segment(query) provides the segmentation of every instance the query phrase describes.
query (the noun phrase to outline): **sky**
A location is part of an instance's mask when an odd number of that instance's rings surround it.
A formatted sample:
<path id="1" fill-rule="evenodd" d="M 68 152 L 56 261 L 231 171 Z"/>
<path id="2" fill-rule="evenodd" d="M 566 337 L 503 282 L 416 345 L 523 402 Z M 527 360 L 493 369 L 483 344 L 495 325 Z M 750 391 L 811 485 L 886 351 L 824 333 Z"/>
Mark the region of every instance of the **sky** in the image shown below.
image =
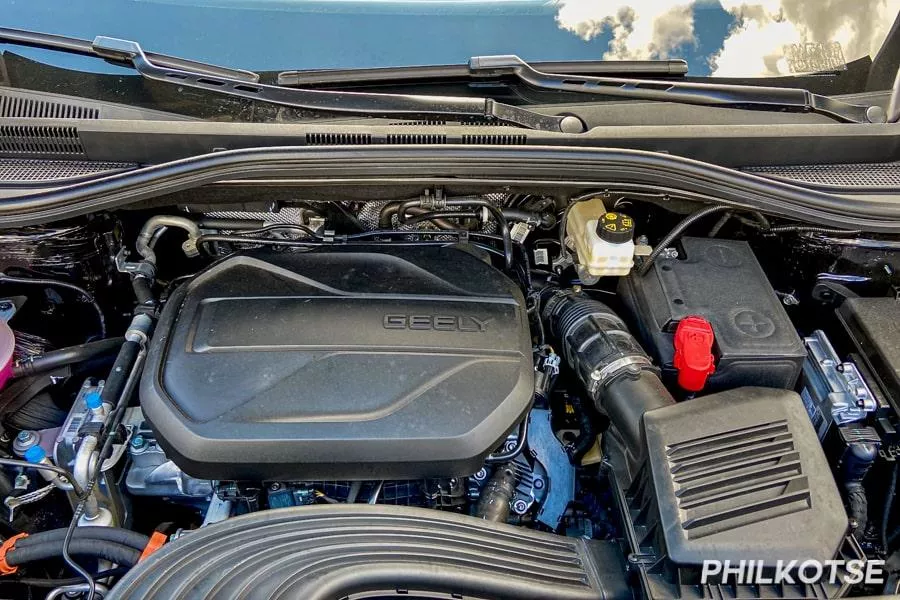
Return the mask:
<path id="1" fill-rule="evenodd" d="M 145 49 L 234 67 L 257 70 L 336 68 L 465 63 L 471 55 L 516 54 L 527 60 L 639 59 L 686 58 L 692 75 L 756 76 L 792 73 L 809 62 L 788 59 L 811 43 L 813 57 L 827 51 L 848 62 L 877 51 L 900 10 L 900 0 L 561 0 L 66 0 L 0 0 L 3 26 L 93 39 L 98 34 L 139 41 Z M 116 68 L 100 61 L 15 47 L 14 52 L 65 67 L 112 73 Z"/>
<path id="2" fill-rule="evenodd" d="M 754 0 L 747 2 L 736 0 L 698 0 L 693 2 L 656 0 L 628 0 L 627 4 L 608 0 L 560 0 L 556 20 L 559 26 L 586 40 L 612 33 L 605 58 L 634 59 L 678 57 L 700 48 L 711 74 L 723 76 L 746 76 L 788 74 L 791 66 L 785 60 L 784 46 L 808 43 L 839 43 L 845 60 L 850 61 L 877 52 L 900 10 L 900 0 Z M 717 12 L 724 13 L 727 29 L 721 41 L 705 38 L 702 28 L 721 20 Z"/>

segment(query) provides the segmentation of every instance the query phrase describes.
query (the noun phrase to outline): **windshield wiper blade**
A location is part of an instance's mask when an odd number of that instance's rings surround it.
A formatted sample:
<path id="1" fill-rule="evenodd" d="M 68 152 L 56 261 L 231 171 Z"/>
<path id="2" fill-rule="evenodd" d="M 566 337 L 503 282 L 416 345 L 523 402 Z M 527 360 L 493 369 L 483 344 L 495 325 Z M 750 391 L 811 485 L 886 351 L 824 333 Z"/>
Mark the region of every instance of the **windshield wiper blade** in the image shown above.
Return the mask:
<path id="1" fill-rule="evenodd" d="M 857 123 L 885 123 L 885 112 L 880 106 L 859 106 L 797 88 L 768 87 L 606 77 L 545 73 L 514 55 L 474 57 L 469 60 L 469 71 L 483 75 L 514 75 L 523 82 L 537 88 L 645 100 L 654 100 L 698 105 L 798 112 L 814 112 L 824 114 L 842 121 Z"/>
<path id="2" fill-rule="evenodd" d="M 94 56 L 132 67 L 144 78 L 163 83 L 300 109 L 391 118 L 453 117 L 475 120 L 501 121 L 530 129 L 566 133 L 582 133 L 586 128 L 581 120 L 571 115 L 553 116 L 498 102 L 489 98 L 365 93 L 287 88 L 259 83 L 255 73 L 238 71 L 171 57 L 147 54 L 137 42 L 101 36 L 89 42 L 80 39 L 0 28 L 0 41 Z M 154 55 L 163 61 L 154 60 Z"/>
<path id="3" fill-rule="evenodd" d="M 482 76 L 481 72 L 473 72 L 467 64 L 455 65 L 413 66 L 339 69 L 290 70 L 278 73 L 277 82 L 279 86 L 296 87 L 327 84 L 353 84 L 399 82 L 432 82 L 440 80 L 467 79 Z M 541 71 L 572 75 L 684 76 L 688 72 L 687 62 L 682 59 L 667 59 L 665 60 L 597 60 L 575 61 L 538 62 L 530 63 L 533 68 Z"/>
<path id="4" fill-rule="evenodd" d="M 90 41 L 71 37 L 7 28 L 0 28 L 0 43 L 6 43 L 83 55 L 92 57 L 110 59 L 97 51 Z M 259 75 L 251 71 L 222 67 L 205 63 L 149 52 L 145 52 L 146 56 L 155 64 L 162 67 L 196 72 L 218 77 L 228 77 L 254 83 L 259 81 Z"/>

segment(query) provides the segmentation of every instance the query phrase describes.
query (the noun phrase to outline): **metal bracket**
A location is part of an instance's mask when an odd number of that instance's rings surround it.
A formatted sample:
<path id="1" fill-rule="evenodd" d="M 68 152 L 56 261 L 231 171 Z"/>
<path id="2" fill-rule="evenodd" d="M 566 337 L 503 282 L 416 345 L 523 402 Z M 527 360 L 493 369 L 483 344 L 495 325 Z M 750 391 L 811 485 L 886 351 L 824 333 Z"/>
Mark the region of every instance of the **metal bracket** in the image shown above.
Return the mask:
<path id="1" fill-rule="evenodd" d="M 550 411 L 545 409 L 531 409 L 527 438 L 531 455 L 546 470 L 548 487 L 536 520 L 555 530 L 559 525 L 570 503 L 574 500 L 575 480 L 575 471 L 563 446 L 556 437 L 551 428 Z"/>

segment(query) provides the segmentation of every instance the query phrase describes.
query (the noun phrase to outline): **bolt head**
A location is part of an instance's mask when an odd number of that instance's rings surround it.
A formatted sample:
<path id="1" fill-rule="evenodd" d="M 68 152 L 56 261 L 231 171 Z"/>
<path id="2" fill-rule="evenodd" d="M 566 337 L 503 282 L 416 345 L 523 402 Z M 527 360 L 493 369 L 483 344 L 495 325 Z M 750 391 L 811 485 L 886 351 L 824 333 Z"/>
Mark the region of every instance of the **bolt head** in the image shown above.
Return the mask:
<path id="1" fill-rule="evenodd" d="M 513 506 L 514 511 L 518 513 L 524 513 L 527 509 L 527 503 L 522 500 L 516 500 Z"/>
<path id="2" fill-rule="evenodd" d="M 140 449 L 145 447 L 148 441 L 141 435 L 137 435 L 132 438 L 131 443 L 131 447 L 135 449 Z"/>
<path id="3" fill-rule="evenodd" d="M 17 436 L 17 440 L 21 442 L 27 442 L 31 440 L 32 434 L 30 431 L 24 430 L 19 432 Z"/>
<path id="4" fill-rule="evenodd" d="M 544 483 L 543 479 L 539 478 L 535 478 L 533 482 L 533 484 L 534 488 L 539 490 L 543 488 L 544 487 Z"/>

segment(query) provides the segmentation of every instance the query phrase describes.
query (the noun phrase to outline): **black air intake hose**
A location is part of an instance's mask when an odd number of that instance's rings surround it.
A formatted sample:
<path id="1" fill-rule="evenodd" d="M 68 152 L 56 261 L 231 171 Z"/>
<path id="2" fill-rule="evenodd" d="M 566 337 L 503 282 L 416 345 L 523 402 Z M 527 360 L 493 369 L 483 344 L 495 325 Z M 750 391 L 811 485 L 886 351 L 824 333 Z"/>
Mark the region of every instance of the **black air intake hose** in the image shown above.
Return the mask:
<path id="1" fill-rule="evenodd" d="M 543 315 L 553 336 L 559 340 L 561 354 L 590 395 L 597 409 L 608 416 L 631 459 L 636 461 L 643 453 L 641 425 L 643 415 L 646 411 L 674 404 L 674 400 L 662 383 L 650 359 L 627 329 L 625 323 L 608 307 L 602 303 L 569 290 L 551 290 L 545 291 Z"/>

